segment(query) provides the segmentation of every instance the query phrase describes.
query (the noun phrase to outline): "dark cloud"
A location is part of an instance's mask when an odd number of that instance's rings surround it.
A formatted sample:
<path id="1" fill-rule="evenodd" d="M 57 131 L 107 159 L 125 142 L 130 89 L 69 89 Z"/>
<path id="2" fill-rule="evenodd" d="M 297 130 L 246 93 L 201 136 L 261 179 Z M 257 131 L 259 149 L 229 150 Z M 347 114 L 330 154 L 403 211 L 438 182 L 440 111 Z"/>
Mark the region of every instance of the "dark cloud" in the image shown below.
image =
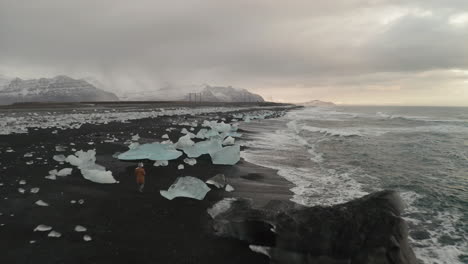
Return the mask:
<path id="1" fill-rule="evenodd" d="M 26 78 L 47 74 L 67 74 L 78 77 L 94 77 L 110 89 L 120 92 L 137 89 L 148 90 L 162 87 L 168 84 L 207 83 L 238 85 L 265 93 L 280 94 L 283 87 L 295 87 L 297 94 L 308 94 L 326 89 L 337 98 L 355 90 L 392 91 L 413 89 L 417 91 L 423 89 L 427 79 L 437 78 L 436 83 L 450 89 L 462 89 L 460 85 L 467 79 L 466 75 L 454 74 L 451 69 L 468 69 L 468 24 L 453 25 L 449 22 L 451 17 L 468 11 L 468 0 L 437 0 L 378 0 L 302 1 L 279 2 L 264 0 L 217 1 L 213 0 L 199 1 L 125 1 L 121 0 L 79 1 L 48 0 L 44 1 L 0 0 L 0 75 L 19 75 Z M 395 89 L 399 79 L 402 89 Z M 285 100 L 304 99 L 299 96 Z"/>

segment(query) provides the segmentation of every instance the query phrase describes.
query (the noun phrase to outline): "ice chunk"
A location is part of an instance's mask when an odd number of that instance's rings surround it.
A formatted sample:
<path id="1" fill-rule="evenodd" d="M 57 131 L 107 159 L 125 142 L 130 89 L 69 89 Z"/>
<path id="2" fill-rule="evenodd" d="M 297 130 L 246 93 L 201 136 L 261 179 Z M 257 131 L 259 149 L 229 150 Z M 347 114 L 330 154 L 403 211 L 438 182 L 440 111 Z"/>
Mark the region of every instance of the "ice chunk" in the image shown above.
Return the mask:
<path id="1" fill-rule="evenodd" d="M 53 158 L 55 161 L 60 162 L 64 162 L 66 159 L 67 158 L 63 155 L 61 154 L 59 155 L 54 155 Z"/>
<path id="2" fill-rule="evenodd" d="M 213 219 L 217 217 L 218 215 L 223 213 L 227 211 L 231 206 L 233 202 L 237 200 L 236 198 L 224 198 L 224 199 L 218 202 L 208 209 L 207 212 Z"/>
<path id="3" fill-rule="evenodd" d="M 96 160 L 96 151 L 94 150 L 89 150 L 85 152 L 81 150 L 75 153 L 75 155 L 69 155 L 66 159 L 65 161 L 79 168 L 83 168 L 94 165 Z"/>
<path id="4" fill-rule="evenodd" d="M 183 164 L 179 164 L 177 168 L 180 170 L 184 169 L 184 165 Z"/>
<path id="5" fill-rule="evenodd" d="M 21 188 L 18 188 L 18 192 L 22 194 L 26 193 L 25 192 L 25 189 Z"/>
<path id="6" fill-rule="evenodd" d="M 87 228 L 83 226 L 79 225 L 76 225 L 74 230 L 77 232 L 86 232 L 87 230 Z"/>
<path id="7" fill-rule="evenodd" d="M 65 151 L 66 149 L 66 147 L 58 145 L 58 146 L 55 147 L 56 151 L 61 152 Z"/>
<path id="8" fill-rule="evenodd" d="M 191 140 L 190 135 L 187 134 L 187 135 L 180 137 L 178 141 L 175 146 L 178 149 L 183 149 L 187 147 L 193 146 L 195 143 L 195 142 Z"/>
<path id="9" fill-rule="evenodd" d="M 24 157 L 33 157 L 33 154 L 31 153 L 28 153 L 24 154 Z"/>
<path id="10" fill-rule="evenodd" d="M 92 240 L 92 238 L 88 235 L 84 235 L 83 238 L 83 240 L 87 242 Z"/>
<path id="11" fill-rule="evenodd" d="M 51 230 L 52 228 L 53 227 L 49 226 L 46 225 L 41 224 L 37 226 L 34 230 L 35 232 L 38 231 L 42 232 Z"/>
<path id="12" fill-rule="evenodd" d="M 20 180 L 19 183 L 21 185 L 25 185 L 26 183 L 26 181 L 24 180 Z"/>
<path id="13" fill-rule="evenodd" d="M 35 163 L 33 161 L 29 161 L 25 163 L 27 164 L 25 165 L 31 165 Z"/>
<path id="14" fill-rule="evenodd" d="M 169 136 L 166 134 L 164 134 L 164 136 L 163 134 L 161 138 L 165 139 L 169 139 Z"/>
<path id="15" fill-rule="evenodd" d="M 166 160 L 158 160 L 152 165 L 156 167 L 163 166 L 168 166 L 168 161 Z"/>
<path id="16" fill-rule="evenodd" d="M 93 169 L 81 169 L 81 172 L 84 178 L 93 182 L 97 183 L 106 184 L 111 184 L 116 183 L 118 182 L 114 179 L 111 171 L 106 171 L 104 167 L 101 168 L 97 167 Z"/>
<path id="17" fill-rule="evenodd" d="M 139 146 L 141 145 L 137 142 L 135 142 L 131 143 L 128 147 L 130 149 L 134 149 L 138 147 Z"/>
<path id="18" fill-rule="evenodd" d="M 217 188 L 224 188 L 226 185 L 226 179 L 224 174 L 218 174 L 213 177 L 207 180 L 206 183 L 212 185 L 213 185 Z"/>
<path id="19" fill-rule="evenodd" d="M 49 206 L 49 204 L 41 200 L 39 200 L 35 202 L 36 205 L 41 206 Z"/>
<path id="20" fill-rule="evenodd" d="M 185 163 L 191 166 L 195 165 L 197 163 L 196 159 L 192 158 L 185 158 L 184 161 Z"/>
<path id="21" fill-rule="evenodd" d="M 240 146 L 238 145 L 232 145 L 234 146 L 229 146 L 225 147 L 218 151 L 214 153 L 210 153 L 211 159 L 212 157 L 212 162 L 213 164 L 224 165 L 233 165 L 237 163 L 240 159 Z"/>
<path id="22" fill-rule="evenodd" d="M 196 135 L 196 138 L 203 139 L 207 138 L 206 137 L 206 133 L 209 131 L 206 129 L 200 129 Z"/>
<path id="23" fill-rule="evenodd" d="M 57 238 L 61 237 L 61 233 L 60 233 L 56 231 L 52 230 L 48 235 L 48 237 L 53 237 Z"/>
<path id="24" fill-rule="evenodd" d="M 65 169 L 60 169 L 62 170 L 58 171 L 56 175 L 59 176 L 67 176 L 71 174 L 73 169 L 71 168 L 63 168 Z"/>
<path id="25" fill-rule="evenodd" d="M 33 188 L 31 188 L 30 192 L 36 194 L 34 193 L 38 193 L 40 189 L 41 188 L 35 187 Z"/>
<path id="26" fill-rule="evenodd" d="M 191 198 L 199 200 L 203 200 L 207 192 L 211 189 L 202 181 L 200 179 L 189 176 L 181 177 L 176 179 L 175 183 L 171 185 L 167 191 L 160 191 L 161 195 L 170 201 L 176 197 L 184 197 Z"/>
<path id="27" fill-rule="evenodd" d="M 222 149 L 221 140 L 217 139 L 210 139 L 210 140 L 198 142 L 194 144 L 195 145 L 182 149 L 186 153 L 188 157 L 195 158 L 201 156 L 199 155 L 214 153 Z"/>
<path id="28" fill-rule="evenodd" d="M 134 141 L 138 141 L 140 138 L 141 137 L 137 134 L 131 137 L 133 138 L 130 140 Z"/>
<path id="29" fill-rule="evenodd" d="M 175 149 L 174 145 L 170 144 L 150 143 L 152 144 L 145 144 L 141 145 L 134 149 L 132 149 L 119 155 L 118 158 L 121 160 L 140 160 L 147 159 L 156 161 L 157 160 L 172 160 L 176 159 L 182 155 L 182 152 Z"/>
<path id="30" fill-rule="evenodd" d="M 221 143 L 224 145 L 234 145 L 235 141 L 235 139 L 233 137 L 229 136 Z"/>
<path id="31" fill-rule="evenodd" d="M 49 175 L 44 177 L 47 179 L 52 180 L 56 180 L 56 176 L 54 175 Z"/>
<path id="32" fill-rule="evenodd" d="M 231 192 L 235 190 L 234 189 L 231 185 L 227 184 L 225 188 L 225 189 L 227 192 Z"/>

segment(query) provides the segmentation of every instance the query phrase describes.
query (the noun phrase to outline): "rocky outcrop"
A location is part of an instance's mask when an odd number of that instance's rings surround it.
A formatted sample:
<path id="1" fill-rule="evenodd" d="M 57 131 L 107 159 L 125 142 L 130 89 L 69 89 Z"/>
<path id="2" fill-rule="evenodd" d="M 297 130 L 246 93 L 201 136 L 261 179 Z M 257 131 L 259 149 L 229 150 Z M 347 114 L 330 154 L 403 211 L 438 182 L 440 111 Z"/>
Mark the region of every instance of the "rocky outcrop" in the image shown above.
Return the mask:
<path id="1" fill-rule="evenodd" d="M 408 234 L 406 222 L 400 217 L 403 209 L 403 204 L 398 194 L 392 191 L 382 191 L 342 204 L 331 207 L 306 207 L 284 201 L 272 202 L 262 209 L 253 209 L 250 200 L 243 199 L 231 200 L 229 209 L 224 208 L 221 213 L 210 213 L 214 218 L 214 231 L 221 236 L 236 238 L 248 242 L 253 250 L 268 255 L 273 263 L 304 264 L 314 263 L 327 264 L 347 263 L 366 264 L 417 264 L 416 258 L 408 242 Z"/>
<path id="2" fill-rule="evenodd" d="M 44 78 L 38 79 L 24 80 L 17 78 L 13 80 L 0 91 L 0 104 L 8 104 L 20 102 L 68 102 L 91 101 L 118 101 L 118 98 L 115 94 L 98 89 L 84 80 L 79 80 L 73 79 L 67 76 L 59 76 L 50 79 Z"/>

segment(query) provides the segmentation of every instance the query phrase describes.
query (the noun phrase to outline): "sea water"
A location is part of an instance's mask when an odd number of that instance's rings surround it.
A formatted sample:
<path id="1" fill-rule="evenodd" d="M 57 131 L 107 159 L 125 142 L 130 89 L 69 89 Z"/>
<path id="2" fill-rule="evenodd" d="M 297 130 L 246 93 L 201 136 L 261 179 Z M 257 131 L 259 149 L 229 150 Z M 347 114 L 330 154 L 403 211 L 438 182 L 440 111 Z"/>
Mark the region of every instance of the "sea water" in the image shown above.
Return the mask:
<path id="1" fill-rule="evenodd" d="M 241 156 L 248 161 L 278 170 L 278 174 L 295 184 L 293 201 L 307 206 L 322 205 L 331 205 L 345 202 L 372 192 L 384 189 L 391 189 L 399 191 L 407 206 L 403 216 L 409 225 L 411 243 L 417 257 L 425 263 L 468 263 L 468 108 L 430 107 L 337 106 L 328 108 L 310 107 L 291 111 L 285 116 L 278 119 L 262 120 L 243 124 L 241 128 L 257 133 L 248 133 L 243 144 L 248 147 Z"/>

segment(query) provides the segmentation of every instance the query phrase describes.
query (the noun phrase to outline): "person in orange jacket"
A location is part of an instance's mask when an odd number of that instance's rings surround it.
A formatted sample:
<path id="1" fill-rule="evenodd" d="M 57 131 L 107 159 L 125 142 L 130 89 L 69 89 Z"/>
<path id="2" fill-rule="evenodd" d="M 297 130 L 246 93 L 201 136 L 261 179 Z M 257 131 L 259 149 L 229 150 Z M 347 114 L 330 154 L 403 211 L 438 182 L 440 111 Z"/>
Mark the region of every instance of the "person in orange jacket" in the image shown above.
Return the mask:
<path id="1" fill-rule="evenodd" d="M 145 175 L 146 173 L 144 167 L 143 169 L 143 164 L 144 163 L 140 162 L 135 170 L 136 181 L 137 183 L 139 192 L 143 192 L 143 190 L 145 182 Z"/>

